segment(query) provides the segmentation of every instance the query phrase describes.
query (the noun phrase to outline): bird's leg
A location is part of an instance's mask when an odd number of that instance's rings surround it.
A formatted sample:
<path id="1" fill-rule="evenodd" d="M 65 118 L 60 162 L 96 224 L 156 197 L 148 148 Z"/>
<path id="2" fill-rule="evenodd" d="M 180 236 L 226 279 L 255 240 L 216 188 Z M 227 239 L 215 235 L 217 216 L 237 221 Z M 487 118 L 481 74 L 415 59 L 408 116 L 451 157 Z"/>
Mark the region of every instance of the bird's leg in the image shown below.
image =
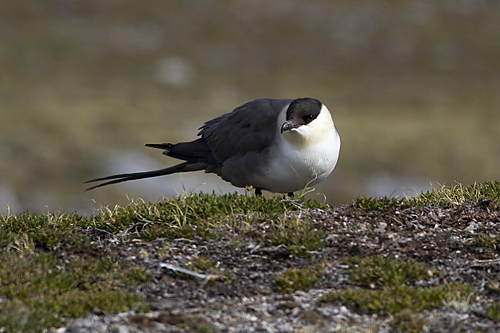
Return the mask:
<path id="1" fill-rule="evenodd" d="M 287 192 L 287 196 L 291 198 L 292 196 L 293 198 L 294 194 L 293 192 L 289 192 L 288 194 Z"/>
<path id="2" fill-rule="evenodd" d="M 256 188 L 255 191 L 255 195 L 258 196 L 262 196 L 262 190 L 260 188 Z"/>

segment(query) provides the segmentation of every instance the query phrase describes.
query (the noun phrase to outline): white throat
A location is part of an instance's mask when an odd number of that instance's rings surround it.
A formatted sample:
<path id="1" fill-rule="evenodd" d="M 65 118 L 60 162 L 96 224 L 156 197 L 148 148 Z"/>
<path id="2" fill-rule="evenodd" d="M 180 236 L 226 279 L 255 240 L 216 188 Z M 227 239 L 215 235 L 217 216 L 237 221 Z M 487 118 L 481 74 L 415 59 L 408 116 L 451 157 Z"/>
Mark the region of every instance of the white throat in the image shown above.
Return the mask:
<path id="1" fill-rule="evenodd" d="M 291 129 L 282 133 L 282 137 L 290 144 L 298 148 L 302 147 L 310 149 L 312 147 L 320 144 L 326 140 L 329 140 L 332 133 L 336 131 L 331 115 L 328 109 L 325 105 L 323 105 L 317 118 L 305 125 L 300 126 L 297 128 Z M 287 107 L 283 110 L 282 110 L 278 119 L 278 131 L 280 131 L 281 126 L 286 120 L 286 111 Z"/>
<path id="2" fill-rule="evenodd" d="M 281 127 L 286 120 L 286 111 L 288 106 L 283 109 L 278 118 L 277 127 L 278 135 L 273 151 L 273 161 L 262 176 L 263 184 L 262 188 L 284 193 L 297 191 L 320 182 L 326 178 L 333 170 L 337 162 L 340 149 L 340 138 L 334 124 L 329 110 L 323 105 L 317 118 L 305 125 L 281 133 Z"/>

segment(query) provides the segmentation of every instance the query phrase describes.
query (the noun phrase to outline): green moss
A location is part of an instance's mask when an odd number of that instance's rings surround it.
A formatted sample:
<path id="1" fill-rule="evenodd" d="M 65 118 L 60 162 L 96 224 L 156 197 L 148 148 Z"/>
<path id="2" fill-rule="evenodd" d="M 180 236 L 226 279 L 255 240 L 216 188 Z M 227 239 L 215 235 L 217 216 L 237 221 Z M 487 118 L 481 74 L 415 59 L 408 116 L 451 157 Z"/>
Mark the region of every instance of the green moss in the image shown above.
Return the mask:
<path id="1" fill-rule="evenodd" d="M 350 265 L 349 274 L 350 278 L 357 287 L 325 294 L 319 301 L 326 302 L 343 302 L 364 310 L 370 311 L 385 315 L 390 314 L 394 316 L 393 326 L 408 331 L 419 331 L 419 327 L 423 324 L 415 314 L 424 310 L 430 310 L 444 305 L 445 302 L 468 299 L 473 291 L 469 285 L 457 283 L 430 287 L 419 287 L 414 283 L 419 280 L 425 280 L 436 274 L 435 270 L 420 263 L 379 257 L 347 259 L 346 263 Z"/>
<path id="2" fill-rule="evenodd" d="M 196 324 L 195 330 L 196 332 L 207 333 L 211 333 L 216 331 L 214 329 L 210 324 L 206 323 L 201 323 L 197 325 Z"/>
<path id="3" fill-rule="evenodd" d="M 6 327 L 8 331 L 40 331 L 44 328 L 57 327 L 61 325 L 65 317 L 86 317 L 90 312 L 99 313 L 116 313 L 129 310 L 134 307 L 142 307 L 142 298 L 121 288 L 124 283 L 139 283 L 147 280 L 151 277 L 146 273 L 138 275 L 136 268 L 122 267 L 109 258 L 91 259 L 82 259 L 68 263 L 55 259 L 51 253 L 37 253 L 27 256 L 23 256 L 10 252 L 1 252 L 0 257 L 0 292 L 5 298 L 0 304 L 0 327 Z M 16 313 L 16 316 L 8 315 L 9 314 Z"/>
<path id="4" fill-rule="evenodd" d="M 373 290 L 350 288 L 343 291 L 327 294 L 320 299 L 323 302 L 341 301 L 353 305 L 358 308 L 382 314 L 392 314 L 399 313 L 405 310 L 409 310 L 413 313 L 432 309 L 443 306 L 444 302 L 451 299 L 466 299 L 468 295 L 473 292 L 470 286 L 456 283 L 456 284 L 436 286 L 423 288 L 419 287 L 403 285 L 395 287 L 386 287 L 381 289 Z"/>
<path id="5" fill-rule="evenodd" d="M 20 241 L 20 237 L 33 242 L 33 245 L 53 248 L 63 244 L 70 244 L 78 246 L 89 245 L 89 240 L 79 232 L 79 228 L 88 228 L 89 222 L 86 217 L 75 214 L 64 214 L 60 213 L 50 214 L 35 214 L 30 212 L 26 212 L 21 214 L 4 216 L 0 217 L 0 247 L 6 247 Z"/>
<path id="6" fill-rule="evenodd" d="M 481 233 L 476 236 L 472 244 L 472 245 L 480 247 L 493 249 L 496 250 L 500 250 L 500 238 L 498 237 L 493 237 L 489 235 L 483 234 Z"/>
<path id="7" fill-rule="evenodd" d="M 203 270 L 215 267 L 216 263 L 211 260 L 208 257 L 200 256 L 196 258 L 195 258 L 194 262 L 197 267 Z"/>
<path id="8" fill-rule="evenodd" d="M 307 251 L 314 251 L 320 249 L 322 245 L 322 241 L 326 234 L 320 229 L 318 229 L 310 220 L 302 220 L 288 221 L 285 217 L 276 222 L 273 222 L 271 231 L 265 235 L 265 239 L 271 241 L 273 244 L 278 245 L 285 244 L 291 255 L 303 255 L 307 254 Z"/>
<path id="9" fill-rule="evenodd" d="M 288 292 L 307 289 L 316 283 L 318 278 L 322 273 L 322 269 L 318 266 L 313 267 L 298 269 L 293 267 L 286 270 L 282 273 L 275 275 L 275 281 L 276 289 L 280 292 Z"/>
<path id="10" fill-rule="evenodd" d="M 496 302 L 489 306 L 486 310 L 486 317 L 495 321 L 500 321 L 500 302 Z"/>
<path id="11" fill-rule="evenodd" d="M 423 318 L 421 318 L 419 314 L 413 313 L 408 310 L 404 310 L 400 312 L 393 315 L 392 326 L 397 329 L 397 332 L 416 333 L 421 332 L 426 322 Z"/>
<path id="12" fill-rule="evenodd" d="M 120 274 L 118 274 L 117 278 L 127 285 L 133 285 L 135 284 L 153 280 L 153 275 L 147 272 L 146 268 L 143 266 L 129 267 L 125 264 L 121 264 L 120 270 Z"/>
<path id="13" fill-rule="evenodd" d="M 428 279 L 437 273 L 434 269 L 420 263 L 412 261 L 401 260 L 397 260 L 390 258 L 386 258 L 379 256 L 362 258 L 356 257 L 346 259 L 345 263 L 351 266 L 349 276 L 358 285 L 372 288 L 389 286 L 394 287 L 406 284 L 413 284 L 415 281 Z"/>

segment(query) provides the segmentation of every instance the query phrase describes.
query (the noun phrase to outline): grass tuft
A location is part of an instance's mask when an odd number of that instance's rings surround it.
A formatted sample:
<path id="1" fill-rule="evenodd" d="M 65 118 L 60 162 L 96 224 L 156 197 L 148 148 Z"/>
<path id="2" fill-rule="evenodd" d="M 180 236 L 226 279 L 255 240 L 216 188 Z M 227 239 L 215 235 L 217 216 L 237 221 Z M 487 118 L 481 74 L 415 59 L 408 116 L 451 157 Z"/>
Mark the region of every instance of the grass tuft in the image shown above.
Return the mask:
<path id="1" fill-rule="evenodd" d="M 363 196 L 357 198 L 355 202 L 355 206 L 361 209 L 368 210 L 377 210 L 386 211 L 403 205 L 403 201 L 395 197 L 393 198 L 386 197 L 376 198 L 367 198 Z"/>
<path id="2" fill-rule="evenodd" d="M 115 234 L 121 232 L 133 233 L 144 240 L 151 240 L 159 238 L 173 239 L 178 238 L 191 238 L 198 236 L 205 238 L 217 237 L 216 229 L 222 225 L 236 220 L 238 216 L 244 216 L 250 221 L 257 221 L 263 216 L 281 214 L 286 211 L 304 208 L 325 208 L 325 206 L 313 200 L 308 200 L 301 198 L 290 200 L 284 197 L 275 197 L 268 199 L 262 197 L 234 194 L 225 195 L 203 194 L 179 197 L 150 204 L 140 204 L 132 203 L 126 207 L 116 207 L 112 209 L 102 208 L 102 212 L 93 217 L 91 222 L 98 228 Z"/>
<path id="3" fill-rule="evenodd" d="M 29 212 L 16 215 L 0 216 L 0 247 L 27 253 L 33 252 L 35 246 L 50 250 L 62 245 L 85 246 L 90 246 L 90 240 L 85 231 L 94 230 L 116 236 L 151 240 L 159 238 L 173 239 L 178 238 L 192 238 L 196 236 L 204 238 L 218 237 L 217 229 L 228 223 L 235 223 L 239 218 L 251 223 L 260 222 L 275 215 L 306 208 L 324 208 L 328 206 L 309 199 L 299 198 L 292 200 L 284 196 L 280 197 L 267 198 L 245 195 L 239 195 L 235 193 L 220 196 L 213 194 L 203 194 L 179 197 L 148 204 L 139 202 L 131 202 L 127 207 L 101 207 L 101 211 L 89 218 L 75 214 L 36 214 Z"/>
<path id="4" fill-rule="evenodd" d="M 500 183 L 497 181 L 489 181 L 491 182 L 477 183 L 466 186 L 456 182 L 453 186 L 442 186 L 441 188 L 421 193 L 417 197 L 395 198 L 384 197 L 378 198 L 373 198 L 359 197 L 354 201 L 354 205 L 361 209 L 386 211 L 397 208 L 406 208 L 432 206 L 438 206 L 442 208 L 450 208 L 459 206 L 463 204 L 471 204 L 480 206 L 484 208 L 495 207 L 500 205 Z"/>
<path id="5" fill-rule="evenodd" d="M 405 199 L 405 200 L 409 206 L 422 206 L 435 205 L 444 208 L 450 208 L 465 204 L 473 204 L 485 207 L 492 205 L 500 205 L 500 183 L 497 181 L 489 181 L 491 182 L 477 183 L 465 186 L 458 182 L 451 186 L 443 186 L 439 189 L 420 194 L 419 196 Z"/>

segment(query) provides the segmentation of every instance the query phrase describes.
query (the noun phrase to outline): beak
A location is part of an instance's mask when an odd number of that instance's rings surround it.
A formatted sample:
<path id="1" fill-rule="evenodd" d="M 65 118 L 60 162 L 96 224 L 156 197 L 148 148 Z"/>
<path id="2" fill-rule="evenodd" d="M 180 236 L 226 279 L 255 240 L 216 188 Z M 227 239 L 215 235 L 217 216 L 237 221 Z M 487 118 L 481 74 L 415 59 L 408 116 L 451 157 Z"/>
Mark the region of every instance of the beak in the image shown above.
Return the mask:
<path id="1" fill-rule="evenodd" d="M 289 121 L 284 122 L 281 128 L 281 133 L 282 133 L 291 129 L 298 128 L 300 125 L 297 124 L 291 120 L 287 120 Z"/>

